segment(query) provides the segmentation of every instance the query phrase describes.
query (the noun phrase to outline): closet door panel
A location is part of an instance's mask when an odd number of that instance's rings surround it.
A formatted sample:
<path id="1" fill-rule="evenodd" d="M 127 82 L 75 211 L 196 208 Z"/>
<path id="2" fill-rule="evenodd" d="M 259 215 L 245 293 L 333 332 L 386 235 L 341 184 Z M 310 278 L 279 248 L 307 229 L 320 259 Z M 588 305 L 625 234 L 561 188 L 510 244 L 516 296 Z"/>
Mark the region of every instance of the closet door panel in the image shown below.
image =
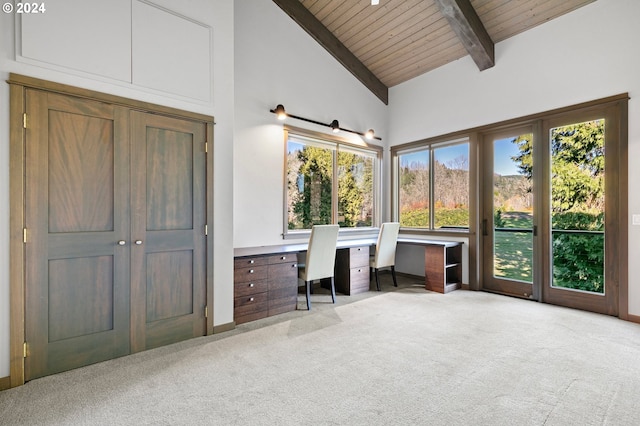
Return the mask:
<path id="1" fill-rule="evenodd" d="M 134 352 L 206 334 L 206 320 L 204 314 L 206 302 L 206 238 L 205 234 L 206 214 L 205 178 L 206 174 L 205 125 L 201 123 L 132 111 L 132 184 L 131 200 L 132 210 L 132 348 Z"/>
<path id="2" fill-rule="evenodd" d="M 28 89 L 26 99 L 29 126 L 26 131 L 25 222 L 25 336 L 30 351 L 25 361 L 25 376 L 27 380 L 109 359 L 129 353 L 129 247 L 117 243 L 127 239 L 129 234 L 128 133 L 128 111 L 119 107 L 86 100 Z"/>

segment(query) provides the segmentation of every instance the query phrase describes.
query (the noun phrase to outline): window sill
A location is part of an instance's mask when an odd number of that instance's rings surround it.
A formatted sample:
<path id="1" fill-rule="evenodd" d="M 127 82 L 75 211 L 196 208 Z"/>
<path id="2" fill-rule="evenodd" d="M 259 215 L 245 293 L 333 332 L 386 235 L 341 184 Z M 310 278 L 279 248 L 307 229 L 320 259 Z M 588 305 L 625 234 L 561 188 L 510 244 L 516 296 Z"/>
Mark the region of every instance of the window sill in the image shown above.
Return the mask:
<path id="1" fill-rule="evenodd" d="M 453 237 L 469 237 L 475 235 L 475 233 L 469 229 L 453 229 L 449 228 L 443 229 L 435 229 L 413 228 L 404 227 L 400 229 L 400 234 L 403 235 L 430 236 Z"/>
<path id="2" fill-rule="evenodd" d="M 345 239 L 367 237 L 377 237 L 379 232 L 379 228 L 375 227 L 364 227 L 360 228 L 340 228 L 339 233 L 339 239 Z M 309 239 L 312 230 L 300 230 L 298 231 L 290 231 L 282 235 L 283 240 L 300 240 Z"/>

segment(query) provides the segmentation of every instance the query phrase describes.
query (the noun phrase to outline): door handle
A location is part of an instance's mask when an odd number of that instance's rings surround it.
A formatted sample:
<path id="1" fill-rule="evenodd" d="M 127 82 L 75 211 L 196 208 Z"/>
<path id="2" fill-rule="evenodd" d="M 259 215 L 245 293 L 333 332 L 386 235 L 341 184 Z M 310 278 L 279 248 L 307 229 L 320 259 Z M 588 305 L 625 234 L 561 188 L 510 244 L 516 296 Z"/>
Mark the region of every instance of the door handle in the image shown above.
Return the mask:
<path id="1" fill-rule="evenodd" d="M 125 240 L 119 240 L 117 243 L 118 245 L 123 246 L 127 243 L 126 242 Z"/>
<path id="2" fill-rule="evenodd" d="M 537 227 L 535 224 L 533 227 L 533 235 L 534 237 L 537 236 Z"/>
<path id="3" fill-rule="evenodd" d="M 135 243 L 137 245 L 141 245 L 143 243 L 142 240 L 136 240 Z"/>
<path id="4" fill-rule="evenodd" d="M 487 223 L 487 219 L 483 219 L 482 224 L 482 232 L 483 236 L 487 236 L 488 234 Z"/>

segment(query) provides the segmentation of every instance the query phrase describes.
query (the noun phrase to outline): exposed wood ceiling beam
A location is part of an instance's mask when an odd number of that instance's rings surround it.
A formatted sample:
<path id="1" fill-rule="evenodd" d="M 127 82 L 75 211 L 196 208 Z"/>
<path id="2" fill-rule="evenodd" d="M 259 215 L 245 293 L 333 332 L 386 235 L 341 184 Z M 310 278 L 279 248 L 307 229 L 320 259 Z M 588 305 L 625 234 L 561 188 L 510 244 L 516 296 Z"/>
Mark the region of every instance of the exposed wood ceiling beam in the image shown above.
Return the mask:
<path id="1" fill-rule="evenodd" d="M 442 14 L 448 21 L 453 30 L 480 70 L 481 71 L 495 66 L 494 49 L 494 44 L 471 4 L 469 0 L 434 0 L 440 9 Z"/>
<path id="2" fill-rule="evenodd" d="M 377 77 L 318 20 L 309 10 L 305 8 L 299 0 L 272 0 L 296 22 L 347 69 L 385 104 L 388 105 L 388 87 L 381 82 Z"/>

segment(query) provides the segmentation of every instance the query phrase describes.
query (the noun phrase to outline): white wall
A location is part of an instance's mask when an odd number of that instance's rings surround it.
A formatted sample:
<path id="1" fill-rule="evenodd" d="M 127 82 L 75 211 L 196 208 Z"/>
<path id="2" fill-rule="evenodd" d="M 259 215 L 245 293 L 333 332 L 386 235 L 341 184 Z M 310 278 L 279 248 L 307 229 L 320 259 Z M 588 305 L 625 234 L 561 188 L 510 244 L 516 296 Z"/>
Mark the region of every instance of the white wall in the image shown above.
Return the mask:
<path id="1" fill-rule="evenodd" d="M 6 13 L 0 14 L 0 93 L 0 207 L 0 269 L 0 377 L 9 376 L 9 152 L 9 89 L 5 81 L 11 72 L 131 98 L 214 116 L 217 123 L 214 130 L 214 174 L 213 179 L 215 204 L 214 209 L 214 280 L 216 284 L 214 291 L 215 304 L 213 308 L 215 325 L 230 323 L 233 319 L 232 221 L 233 189 L 232 185 L 234 101 L 233 97 L 234 63 L 233 0 L 195 0 L 180 2 L 168 0 L 153 0 L 159 5 L 212 27 L 213 31 L 213 103 L 190 102 L 183 97 L 164 95 L 120 81 L 111 80 L 45 64 L 17 62 L 15 57 L 14 16 Z M 79 13 L 78 22 L 88 18 Z M 50 9 L 56 4 L 47 4 Z M 46 20 L 46 14 L 40 17 Z"/>
<path id="2" fill-rule="evenodd" d="M 390 89 L 390 143 L 394 145 L 579 103 L 625 92 L 629 92 L 629 214 L 640 214 L 640 192 L 637 188 L 640 177 L 640 168 L 634 167 L 640 154 L 640 105 L 636 98 L 640 97 L 640 27 L 637 22 L 640 12 L 640 3 L 636 0 L 600 0 L 496 45 L 496 66 L 480 73 L 469 56 Z M 640 315 L 640 264 L 632 261 L 640 258 L 640 226 L 632 226 L 629 217 L 629 314 Z"/>
<path id="3" fill-rule="evenodd" d="M 235 85 L 236 113 L 234 171 L 234 245 L 238 247 L 275 244 L 282 244 L 283 220 L 283 185 L 284 145 L 282 124 L 268 111 L 280 103 L 292 114 L 328 123 L 335 119 L 339 120 L 341 127 L 362 131 L 372 128 L 386 142 L 387 130 L 387 107 L 367 89 L 270 0 L 245 0 L 235 2 Z M 287 124 L 325 133 L 329 128 L 289 119 Z"/>

